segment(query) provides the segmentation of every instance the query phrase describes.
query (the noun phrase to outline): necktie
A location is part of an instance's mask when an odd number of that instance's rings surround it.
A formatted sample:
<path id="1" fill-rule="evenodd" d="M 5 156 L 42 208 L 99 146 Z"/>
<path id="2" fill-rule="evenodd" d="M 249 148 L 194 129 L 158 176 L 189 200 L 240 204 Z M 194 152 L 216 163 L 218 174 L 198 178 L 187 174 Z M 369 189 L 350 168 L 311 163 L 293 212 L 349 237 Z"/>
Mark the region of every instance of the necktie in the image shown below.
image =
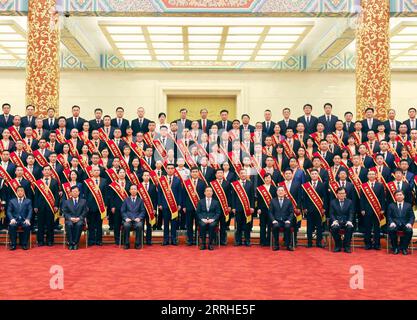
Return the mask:
<path id="1" fill-rule="evenodd" d="M 413 141 L 413 148 L 416 148 L 416 141 Z"/>
<path id="2" fill-rule="evenodd" d="M 50 128 L 51 127 L 53 126 L 53 122 L 52 119 L 50 119 L 49 124 Z"/>
<path id="3" fill-rule="evenodd" d="M 9 115 L 5 116 L 5 121 L 7 124 L 8 120 L 9 116 L 7 116 Z"/>
<path id="4" fill-rule="evenodd" d="M 65 134 L 64 133 L 64 129 L 61 129 L 61 135 Z"/>
<path id="5" fill-rule="evenodd" d="M 243 181 L 243 187 L 245 187 L 246 181 Z"/>
<path id="6" fill-rule="evenodd" d="M 31 144 L 31 139 L 29 137 L 28 142 L 29 147 Z"/>
<path id="7" fill-rule="evenodd" d="M 172 177 L 170 175 L 169 180 L 169 185 L 173 184 L 172 183 Z"/>
<path id="8" fill-rule="evenodd" d="M 279 198 L 280 207 L 282 207 L 283 201 L 282 197 L 280 200 Z"/>
<path id="9" fill-rule="evenodd" d="M 393 120 L 391 120 L 391 129 L 394 130 L 395 130 L 395 125 Z"/>
<path id="10" fill-rule="evenodd" d="M 97 186 L 98 184 L 99 186 L 99 182 L 98 179 L 95 180 Z"/>
<path id="11" fill-rule="evenodd" d="M 121 119 L 119 117 L 118 122 L 119 129 L 121 126 Z"/>
<path id="12" fill-rule="evenodd" d="M 49 186 L 49 179 L 47 178 L 46 177 L 45 182 L 46 186 L 50 187 Z"/>
<path id="13" fill-rule="evenodd" d="M 207 120 L 203 119 L 203 131 L 206 132 L 206 121 Z"/>
<path id="14" fill-rule="evenodd" d="M 374 183 L 372 181 L 371 186 L 371 188 L 374 189 Z"/>
<path id="15" fill-rule="evenodd" d="M 19 199 L 19 205 L 22 205 L 22 201 L 23 201 L 20 197 Z"/>
<path id="16" fill-rule="evenodd" d="M 397 182 L 397 190 L 398 190 L 402 189 L 400 187 L 400 182 Z"/>
<path id="17" fill-rule="evenodd" d="M 310 121 L 310 117 L 307 117 L 307 125 L 309 125 Z"/>
<path id="18" fill-rule="evenodd" d="M 341 187 L 345 188 L 343 187 L 345 187 L 345 182 L 341 182 Z"/>
<path id="19" fill-rule="evenodd" d="M 165 138 L 162 138 L 162 142 L 165 147 Z"/>
<path id="20" fill-rule="evenodd" d="M 158 175 L 160 178 L 161 174 L 161 170 L 158 170 Z"/>
<path id="21" fill-rule="evenodd" d="M 76 207 L 78 202 L 77 203 L 77 199 L 74 199 L 74 207 Z"/>
<path id="22" fill-rule="evenodd" d="M 340 207 L 343 208 L 344 202 L 345 201 L 341 201 L 340 203 Z"/>
<path id="23" fill-rule="evenodd" d="M 209 197 L 207 200 L 207 211 L 209 211 L 210 210 L 211 200 Z"/>
<path id="24" fill-rule="evenodd" d="M 139 125 L 141 128 L 142 124 L 142 119 L 139 119 Z"/>
<path id="25" fill-rule="evenodd" d="M 194 181 L 194 185 L 196 188 L 198 180 L 196 178 Z"/>
<path id="26" fill-rule="evenodd" d="M 268 132 L 269 130 L 269 120 L 266 124 L 266 128 Z"/>
<path id="27" fill-rule="evenodd" d="M 77 127 L 78 121 L 78 119 L 76 118 L 74 118 L 74 127 Z"/>
<path id="28" fill-rule="evenodd" d="M 399 210 L 401 213 L 402 210 L 402 206 L 400 202 L 399 204 Z"/>
<path id="29" fill-rule="evenodd" d="M 135 202 L 136 198 L 132 198 L 133 205 L 134 203 L 135 205 Z"/>
<path id="30" fill-rule="evenodd" d="M 226 121 L 223 121 L 223 129 L 226 129 Z"/>
<path id="31" fill-rule="evenodd" d="M 206 167 L 203 167 L 203 174 L 205 177 L 206 173 Z"/>
<path id="32" fill-rule="evenodd" d="M 313 182 L 313 187 L 315 190 L 316 186 L 316 182 Z"/>
<path id="33" fill-rule="evenodd" d="M 327 122 L 330 122 L 330 118 L 331 117 L 327 116 Z"/>
<path id="34" fill-rule="evenodd" d="M 148 192 L 148 183 L 145 183 L 145 188 Z"/>

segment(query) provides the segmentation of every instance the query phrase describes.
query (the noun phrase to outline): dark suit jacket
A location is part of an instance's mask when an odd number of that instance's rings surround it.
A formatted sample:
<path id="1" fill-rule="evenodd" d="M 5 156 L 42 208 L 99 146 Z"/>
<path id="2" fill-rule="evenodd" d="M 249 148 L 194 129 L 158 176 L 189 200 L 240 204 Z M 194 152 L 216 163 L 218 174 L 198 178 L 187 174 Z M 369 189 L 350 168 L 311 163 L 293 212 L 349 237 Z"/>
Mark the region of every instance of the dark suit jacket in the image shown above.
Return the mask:
<path id="1" fill-rule="evenodd" d="M 294 119 L 289 119 L 288 124 L 288 126 L 286 125 L 285 120 L 282 120 L 278 122 L 279 125 L 281 129 L 281 134 L 284 135 L 285 135 L 286 129 L 289 128 L 293 129 L 294 133 L 296 132 L 297 121 L 293 120 Z"/>
<path id="2" fill-rule="evenodd" d="M 326 115 L 323 115 L 318 118 L 318 122 L 323 124 L 325 128 L 324 132 L 327 134 L 332 132 L 335 131 L 335 125 L 338 120 L 338 117 L 334 115 L 331 115 L 330 122 L 327 122 L 326 117 Z"/>
<path id="3" fill-rule="evenodd" d="M 362 125 L 362 132 L 366 133 L 365 134 L 370 130 L 374 130 L 372 131 L 377 132 L 378 125 L 381 123 L 378 119 L 375 118 L 373 119 L 372 128 L 369 128 L 368 123 L 366 118 L 361 121 Z"/>
<path id="4" fill-rule="evenodd" d="M 62 213 L 65 218 L 68 222 L 71 218 L 80 218 L 81 222 L 82 220 L 83 222 L 86 217 L 88 210 L 87 203 L 86 199 L 78 198 L 78 202 L 76 208 L 74 205 L 74 201 L 72 198 L 65 200 L 64 201 L 61 207 Z"/>
<path id="5" fill-rule="evenodd" d="M 85 189 L 86 191 L 85 193 L 85 197 L 87 201 L 87 205 L 90 212 L 98 212 L 99 210 L 94 196 L 91 192 L 89 188 L 86 185 Z M 108 202 L 108 198 L 109 194 L 108 189 L 108 182 L 105 178 L 101 178 L 99 184 L 99 188 L 101 191 L 105 204 L 109 203 Z"/>
<path id="6" fill-rule="evenodd" d="M 383 123 L 385 127 L 385 132 L 387 135 L 391 131 L 391 127 L 390 120 L 387 120 L 383 122 Z M 394 120 L 395 124 L 395 128 L 398 133 L 398 129 L 401 123 L 400 121 L 396 120 Z"/>
<path id="7" fill-rule="evenodd" d="M 73 117 L 70 117 L 66 119 L 66 128 L 70 131 L 74 128 Z M 86 120 L 80 117 L 78 117 L 77 128 L 79 132 L 83 130 L 82 129 L 83 125 Z"/>
<path id="8" fill-rule="evenodd" d="M 121 126 L 119 127 L 117 122 L 117 118 L 113 118 L 111 121 L 111 126 L 115 128 L 120 128 L 122 132 L 122 136 L 125 136 L 126 134 L 126 129 L 129 125 L 129 121 L 128 120 L 123 118 L 122 121 Z"/>
<path id="9" fill-rule="evenodd" d="M 381 205 L 383 211 L 386 209 L 386 201 L 384 188 L 382 184 L 378 182 L 375 182 L 374 191 L 375 194 Z M 374 214 L 374 212 L 369 202 L 364 194 L 362 194 L 361 199 L 361 210 L 366 212 L 364 213 L 368 214 Z"/>
<path id="10" fill-rule="evenodd" d="M 393 222 L 398 226 L 404 226 L 409 223 L 413 226 L 415 219 L 415 217 L 411 204 L 406 202 L 403 202 L 403 206 L 401 212 L 400 211 L 397 203 L 391 203 L 388 207 L 387 213 L 388 221 L 388 226 Z"/>
<path id="11" fill-rule="evenodd" d="M 203 132 L 204 132 L 208 134 L 210 133 L 211 126 L 212 126 L 214 122 L 212 120 L 206 119 L 206 131 L 203 130 L 202 119 L 199 119 L 198 121 L 199 125 L 199 129 Z"/>
<path id="12" fill-rule="evenodd" d="M 292 204 L 290 200 L 286 198 L 283 199 L 282 207 L 280 206 L 278 198 L 274 198 L 271 202 L 269 212 L 268 211 L 269 218 L 271 222 L 275 220 L 279 222 L 292 221 L 294 217 L 294 209 Z"/>
<path id="13" fill-rule="evenodd" d="M 305 132 L 306 134 L 310 134 L 316 132 L 317 130 L 318 118 L 314 116 L 310 115 L 310 121 L 308 126 L 305 119 L 305 116 L 303 115 L 297 119 L 297 123 L 303 123 L 305 127 Z"/>
<path id="14" fill-rule="evenodd" d="M 58 122 L 56 118 L 54 118 L 54 122 L 52 126 L 52 128 L 49 124 L 49 118 L 47 118 L 43 120 L 43 128 L 49 131 L 50 131 L 54 130 L 58 128 Z"/>
<path id="15" fill-rule="evenodd" d="M 354 122 L 351 122 L 349 126 L 349 128 L 347 128 L 347 125 L 345 121 L 343 124 L 343 130 L 349 133 L 349 134 L 353 132 L 354 132 Z"/>
<path id="16" fill-rule="evenodd" d="M 20 223 L 27 219 L 27 220 L 31 220 L 32 214 L 32 201 L 28 199 L 27 198 L 23 199 L 22 205 L 19 205 L 17 198 L 10 200 L 7 207 L 7 216 L 9 220 L 14 219 L 19 223 L 20 221 Z"/>
<path id="17" fill-rule="evenodd" d="M 179 178 L 174 176 L 172 182 L 171 188 L 175 199 L 177 203 L 177 205 L 181 205 L 183 203 L 182 198 L 182 187 L 181 182 Z M 169 208 L 162 191 L 161 188 L 158 188 L 158 205 L 161 205 L 163 209 L 169 209 Z"/>
<path id="18" fill-rule="evenodd" d="M 403 123 L 406 124 L 406 125 L 408 129 L 408 133 L 410 133 L 411 127 L 411 123 L 410 119 L 405 120 Z M 416 120 L 416 129 L 417 127 L 417 118 Z"/>
<path id="19" fill-rule="evenodd" d="M 125 220 L 128 218 L 132 220 L 138 218 L 142 220 L 146 218 L 146 213 L 144 205 L 142 200 L 138 195 L 134 204 L 130 196 L 123 202 L 121 209 L 122 219 Z"/>
<path id="20" fill-rule="evenodd" d="M 186 192 L 185 187 L 183 190 L 184 194 L 183 198 L 184 202 L 184 206 L 188 212 L 188 210 L 194 211 L 195 210 L 193 205 L 192 201 L 191 201 L 187 191 Z M 204 198 L 204 192 L 206 185 L 204 181 L 200 179 L 198 179 L 197 185 L 196 187 L 197 193 L 200 199 Z"/>
<path id="21" fill-rule="evenodd" d="M 6 122 L 4 114 L 1 114 L 0 117 L 0 126 L 1 132 L 3 128 L 8 128 L 13 125 L 13 120 L 14 116 L 10 114 L 9 113 L 8 121 Z"/>
<path id="22" fill-rule="evenodd" d="M 340 207 L 340 203 L 338 199 L 333 199 L 330 203 L 329 207 L 329 211 L 331 222 L 332 223 L 337 220 L 340 223 L 345 223 L 349 221 L 352 222 L 354 221 L 354 206 L 352 200 L 351 200 L 347 198 L 344 201 L 343 208 Z"/>
<path id="23" fill-rule="evenodd" d="M 263 121 L 262 124 L 263 132 L 264 132 L 266 136 L 270 136 L 274 134 L 274 128 L 276 124 L 275 122 L 271 121 L 270 122 L 269 130 L 266 129 L 266 121 Z"/>
<path id="24" fill-rule="evenodd" d="M 254 208 L 254 192 L 252 183 L 250 181 L 246 180 L 245 186 L 244 188 L 249 200 L 250 206 L 252 208 Z M 244 211 L 243 207 L 239 198 L 237 194 L 234 190 L 233 185 L 232 187 L 231 187 L 233 191 L 232 196 L 232 208 L 236 209 L 237 212 L 241 212 Z"/>
<path id="25" fill-rule="evenodd" d="M 35 124 L 36 118 L 35 116 L 32 116 L 30 123 L 29 120 L 28 116 L 23 116 L 21 119 L 21 126 L 25 127 L 23 128 L 30 127 L 34 129 L 35 128 Z"/>
<path id="26" fill-rule="evenodd" d="M 51 212 L 50 206 L 41 193 L 38 188 L 35 189 L 34 204 L 34 208 L 40 209 L 38 210 L 40 211 L 44 211 Z M 58 183 L 55 179 L 51 179 L 50 184 L 50 189 L 55 199 L 55 204 L 54 202 L 55 207 L 59 207 L 59 187 Z"/>
<path id="27" fill-rule="evenodd" d="M 323 183 L 319 181 L 316 187 L 316 191 L 318 195 L 323 201 L 324 205 L 323 206 L 326 211 L 327 211 L 328 207 L 328 191 L 324 183 Z M 315 205 L 307 194 L 303 188 L 303 209 L 307 209 L 307 213 L 316 212 L 317 212 L 317 209 Z"/>
<path id="28" fill-rule="evenodd" d="M 197 206 L 196 213 L 197 216 L 199 220 L 204 219 L 213 219 L 216 221 L 218 221 L 220 217 L 221 211 L 220 204 L 216 199 L 212 198 L 209 210 L 207 210 L 206 202 L 206 198 L 204 196 L 199 202 Z"/>
<path id="29" fill-rule="evenodd" d="M 223 121 L 219 121 L 215 123 L 218 126 L 219 132 L 220 133 L 224 130 L 223 125 Z M 228 120 L 226 125 L 227 127 L 226 126 L 226 131 L 228 131 L 232 130 L 232 122 Z"/>
<path id="30" fill-rule="evenodd" d="M 103 127 L 104 126 L 104 122 L 102 118 L 99 124 L 97 123 L 97 119 L 93 119 L 89 121 L 89 125 L 90 129 L 89 128 L 90 133 L 94 130 L 98 130 L 98 129 Z"/>
<path id="31" fill-rule="evenodd" d="M 262 210 L 263 211 L 269 210 L 268 209 L 268 207 L 263 198 L 261 194 L 257 188 L 257 195 L 256 193 L 257 203 L 257 208 Z M 277 196 L 276 193 L 277 188 L 275 186 L 271 185 L 269 190 L 269 194 L 270 192 L 272 198 L 274 198 Z"/>
<path id="32" fill-rule="evenodd" d="M 137 118 L 133 120 L 132 121 L 131 126 L 133 131 L 133 135 L 136 136 L 137 133 L 140 132 L 145 133 L 149 131 L 148 127 L 150 120 L 146 118 L 143 118 L 142 125 L 139 125 L 139 119 Z"/>

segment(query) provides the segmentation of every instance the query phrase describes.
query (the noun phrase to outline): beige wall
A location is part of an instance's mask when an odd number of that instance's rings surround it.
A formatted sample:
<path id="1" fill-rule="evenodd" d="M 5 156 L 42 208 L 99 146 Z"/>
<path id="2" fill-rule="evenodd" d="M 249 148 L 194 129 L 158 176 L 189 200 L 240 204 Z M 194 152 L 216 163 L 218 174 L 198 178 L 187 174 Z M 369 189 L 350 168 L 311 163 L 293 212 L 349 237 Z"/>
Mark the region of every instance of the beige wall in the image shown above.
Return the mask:
<path id="1" fill-rule="evenodd" d="M 81 105 L 83 117 L 91 118 L 95 107 L 101 107 L 113 116 L 115 106 L 125 106 L 126 117 L 131 118 L 135 117 L 137 106 L 145 106 L 148 117 L 153 118 L 161 111 L 166 111 L 166 95 L 176 93 L 205 94 L 216 93 L 237 95 L 237 113 L 248 112 L 254 121 L 262 119 L 264 108 L 272 108 L 275 119 L 280 117 L 282 108 L 288 106 L 292 108 L 294 117 L 302 113 L 302 105 L 308 102 L 313 105 L 315 114 L 322 114 L 322 105 L 326 102 L 331 102 L 334 106 L 335 113 L 340 116 L 347 110 L 354 111 L 355 103 L 355 80 L 354 73 L 274 72 L 176 72 L 61 72 L 61 94 L 60 98 L 61 114 L 69 116 L 71 105 L 76 104 Z M 417 78 L 415 73 L 393 73 L 392 78 L 392 103 L 402 118 L 406 118 L 406 111 L 409 106 L 417 106 Z M 0 102 L 8 101 L 12 104 L 14 113 L 24 113 L 25 71 L 9 71 L 1 70 L 0 75 Z"/>

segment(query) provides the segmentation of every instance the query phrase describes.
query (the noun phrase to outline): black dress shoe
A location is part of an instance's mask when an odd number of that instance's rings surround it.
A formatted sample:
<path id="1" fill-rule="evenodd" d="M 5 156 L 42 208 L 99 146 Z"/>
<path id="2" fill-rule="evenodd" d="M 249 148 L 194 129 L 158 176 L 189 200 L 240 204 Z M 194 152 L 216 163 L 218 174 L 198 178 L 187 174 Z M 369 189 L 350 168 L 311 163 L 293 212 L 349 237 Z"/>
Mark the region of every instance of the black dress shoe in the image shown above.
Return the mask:
<path id="1" fill-rule="evenodd" d="M 48 246 L 50 247 L 53 246 L 53 242 L 48 242 L 47 245 Z"/>
<path id="2" fill-rule="evenodd" d="M 213 246 L 211 244 L 208 246 L 208 250 L 214 250 Z"/>
<path id="3" fill-rule="evenodd" d="M 403 249 L 402 252 L 403 255 L 408 255 L 408 253 L 407 249 Z"/>
<path id="4" fill-rule="evenodd" d="M 146 244 L 147 245 L 152 246 L 152 242 L 151 241 L 147 241 Z"/>
<path id="5" fill-rule="evenodd" d="M 245 246 L 248 247 L 252 246 L 251 245 L 249 242 L 245 242 Z"/>
<path id="6" fill-rule="evenodd" d="M 200 250 L 205 250 L 206 249 L 206 245 L 201 245 L 200 248 Z"/>
<path id="7" fill-rule="evenodd" d="M 400 249 L 396 248 L 394 249 L 393 250 L 393 254 L 396 254 L 394 255 L 399 254 L 399 250 Z"/>
<path id="8" fill-rule="evenodd" d="M 242 243 L 235 243 L 234 246 L 242 246 Z"/>
<path id="9" fill-rule="evenodd" d="M 94 246 L 96 244 L 93 242 L 90 243 L 90 242 L 86 245 L 90 246 Z"/>
<path id="10" fill-rule="evenodd" d="M 324 248 L 323 244 L 319 243 L 318 244 L 317 242 L 316 247 L 320 248 Z"/>
<path id="11" fill-rule="evenodd" d="M 226 246 L 228 244 L 225 242 L 221 242 L 220 245 L 222 246 Z"/>
<path id="12" fill-rule="evenodd" d="M 139 250 L 140 249 L 143 247 L 140 245 L 135 245 L 135 249 Z"/>
<path id="13" fill-rule="evenodd" d="M 162 244 L 162 246 L 166 246 L 169 245 L 169 242 L 164 241 Z"/>
<path id="14" fill-rule="evenodd" d="M 16 246 L 10 246 L 10 249 L 8 249 L 12 251 L 16 250 Z"/>
<path id="15" fill-rule="evenodd" d="M 372 247 L 376 250 L 381 250 L 381 249 L 380 245 L 375 245 Z"/>
<path id="16" fill-rule="evenodd" d="M 345 253 L 351 253 L 351 248 L 349 247 L 345 247 L 344 250 Z"/>
<path id="17" fill-rule="evenodd" d="M 124 249 L 130 249 L 130 245 L 124 245 Z"/>
<path id="18" fill-rule="evenodd" d="M 22 248 L 24 250 L 28 250 L 29 249 L 27 245 L 23 245 Z"/>
<path id="19" fill-rule="evenodd" d="M 372 246 L 370 245 L 365 245 L 365 250 L 371 250 L 372 248 Z"/>
<path id="20" fill-rule="evenodd" d="M 68 250 L 73 250 L 73 246 L 72 245 L 68 245 Z"/>
<path id="21" fill-rule="evenodd" d="M 273 249 L 273 251 L 279 251 L 280 247 L 279 249 L 279 246 L 274 246 Z"/>
<path id="22" fill-rule="evenodd" d="M 38 242 L 37 246 L 38 245 L 40 247 L 44 246 L 45 245 L 44 242 Z"/>
<path id="23" fill-rule="evenodd" d="M 289 251 L 294 251 L 294 248 L 292 246 L 288 246 L 287 249 Z"/>
<path id="24" fill-rule="evenodd" d="M 178 246 L 178 243 L 175 241 L 174 240 L 171 244 L 174 246 Z"/>
<path id="25" fill-rule="evenodd" d="M 312 248 L 313 246 L 314 245 L 310 242 L 308 242 L 307 247 L 308 248 Z"/>
<path id="26" fill-rule="evenodd" d="M 335 247 L 333 251 L 334 252 L 340 252 L 341 250 L 341 248 L 337 247 Z"/>
<path id="27" fill-rule="evenodd" d="M 102 246 L 104 244 L 101 242 L 96 242 L 97 247 L 98 246 Z"/>

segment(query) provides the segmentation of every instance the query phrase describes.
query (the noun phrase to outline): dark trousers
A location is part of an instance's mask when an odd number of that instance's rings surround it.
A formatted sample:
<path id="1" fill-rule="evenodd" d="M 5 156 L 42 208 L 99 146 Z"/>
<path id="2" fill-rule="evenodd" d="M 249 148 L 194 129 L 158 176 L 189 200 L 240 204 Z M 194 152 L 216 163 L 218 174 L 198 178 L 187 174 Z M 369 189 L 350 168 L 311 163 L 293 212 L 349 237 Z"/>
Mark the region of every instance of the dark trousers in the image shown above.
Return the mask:
<path id="1" fill-rule="evenodd" d="M 85 221 L 81 220 L 79 221 L 74 223 L 71 221 L 65 221 L 66 233 L 69 245 L 78 245 L 80 238 L 84 222 Z"/>
<path id="2" fill-rule="evenodd" d="M 277 247 L 279 247 L 279 233 L 281 228 L 284 228 L 284 238 L 285 246 L 288 247 L 291 245 L 291 223 L 287 223 L 287 224 L 283 221 L 278 221 L 278 223 L 272 224 L 272 230 L 274 241 L 273 245 Z"/>
<path id="3" fill-rule="evenodd" d="M 187 209 L 186 212 L 186 223 L 187 237 L 188 243 L 195 243 L 194 234 L 194 227 L 196 224 L 196 214 L 194 209 Z"/>
<path id="4" fill-rule="evenodd" d="M 375 212 L 367 212 L 363 217 L 364 233 L 364 237 L 365 245 L 372 245 L 372 231 L 373 233 L 374 246 L 380 246 L 380 231 L 381 233 L 379 221 L 374 213 Z"/>
<path id="5" fill-rule="evenodd" d="M 22 227 L 23 231 L 24 232 L 19 233 L 19 241 L 22 246 L 27 246 L 30 234 L 30 232 L 31 226 L 29 226 L 22 222 L 18 222 L 14 225 L 10 224 L 9 227 L 9 233 L 11 246 L 16 246 L 17 240 L 17 233 L 18 227 Z"/>
<path id="6" fill-rule="evenodd" d="M 236 212 L 235 218 L 236 222 L 236 229 L 235 238 L 236 244 L 241 244 L 242 242 L 242 234 L 243 232 L 245 238 L 245 242 L 249 245 L 250 241 L 251 222 L 247 223 L 246 222 L 246 216 L 244 212 Z"/>
<path id="7" fill-rule="evenodd" d="M 102 241 L 102 224 L 101 213 L 97 211 L 90 211 L 92 212 L 88 212 L 87 216 L 88 230 L 88 245 L 91 245 L 99 243 L 103 242 Z"/>
<path id="8" fill-rule="evenodd" d="M 46 239 L 48 243 L 53 243 L 54 241 L 54 215 L 50 209 L 39 209 L 38 214 L 37 212 L 38 221 L 37 242 L 40 243 L 44 243 L 44 237 L 46 231 Z"/>
<path id="9" fill-rule="evenodd" d="M 121 215 L 120 208 L 116 208 L 115 212 L 114 214 L 110 213 L 110 217 L 111 215 L 113 218 L 113 222 L 114 228 L 113 233 L 114 231 L 114 236 L 115 244 L 119 244 L 120 242 L 120 232 L 122 223 L 122 219 Z"/>
<path id="10" fill-rule="evenodd" d="M 113 214 L 111 212 L 108 217 L 108 221 L 110 229 L 114 229 L 115 231 L 115 227 L 114 218 L 115 218 Z M 119 228 L 120 230 L 120 226 L 119 224 Z"/>
<path id="11" fill-rule="evenodd" d="M 132 227 L 135 232 L 135 246 L 141 246 L 142 242 L 143 228 L 143 221 L 137 222 L 133 220 L 129 222 L 124 221 L 123 225 L 124 231 L 124 239 L 125 245 L 129 245 L 130 241 L 130 240 L 129 234 Z"/>
<path id="12" fill-rule="evenodd" d="M 163 218 L 163 214 L 162 210 L 158 210 L 157 218 L 156 229 L 161 230 L 162 230 Z"/>
<path id="13" fill-rule="evenodd" d="M 209 235 L 209 244 L 211 245 L 213 242 L 215 235 L 215 228 L 217 227 L 218 223 L 218 221 L 215 221 L 211 223 L 207 224 L 200 220 L 198 222 L 200 229 L 201 244 L 206 246 L 207 231 Z"/>
<path id="14" fill-rule="evenodd" d="M 344 248 L 350 248 L 351 244 L 352 235 L 355 228 L 351 226 L 347 226 L 345 222 L 339 222 L 339 224 L 337 225 L 333 225 L 330 227 L 330 231 L 335 242 L 335 247 L 340 248 L 342 248 L 342 244 Z M 343 244 L 342 241 L 341 236 L 339 233 L 340 230 L 345 230 L 344 238 L 343 240 Z"/>
<path id="15" fill-rule="evenodd" d="M 150 223 L 148 214 L 146 214 L 145 222 L 146 226 L 146 244 L 152 244 L 152 230 L 153 228 Z"/>
<path id="16" fill-rule="evenodd" d="M 164 228 L 163 233 L 163 239 L 164 243 L 168 243 L 170 238 L 170 222 L 171 224 L 171 241 L 172 243 L 176 243 L 176 233 L 177 229 L 178 217 L 175 219 L 171 219 L 171 213 L 169 209 L 168 208 L 166 209 L 162 209 L 163 223 Z"/>
<path id="17" fill-rule="evenodd" d="M 260 244 L 263 245 L 269 245 L 270 241 L 270 234 L 271 226 L 268 215 L 268 210 L 266 209 L 261 209 L 261 213 L 259 214 L 260 228 Z"/>
<path id="18" fill-rule="evenodd" d="M 178 227 L 180 230 L 184 230 L 187 229 L 188 217 L 188 211 L 186 215 L 186 212 L 185 214 L 182 208 L 179 212 L 179 216 Z"/>
<path id="19" fill-rule="evenodd" d="M 392 228 L 388 226 L 388 232 L 391 243 L 393 249 L 398 249 L 398 246 L 402 250 L 407 250 L 410 242 L 412 238 L 413 230 L 412 228 L 407 228 L 406 226 L 402 225 L 403 226 L 396 225 L 396 226 Z M 401 237 L 400 238 L 399 244 L 398 244 L 398 240 L 397 231 L 403 231 L 405 235 Z"/>
<path id="20" fill-rule="evenodd" d="M 230 224 L 231 217 L 229 213 L 229 219 L 226 223 L 226 218 L 224 214 L 222 213 L 221 213 L 219 221 L 220 229 L 220 242 L 222 245 L 226 245 L 227 243 L 227 228 Z"/>
<path id="21" fill-rule="evenodd" d="M 317 244 L 321 244 L 322 240 L 323 226 L 322 219 L 320 213 L 316 210 L 308 212 L 307 213 L 307 233 L 308 243 L 312 243 L 312 235 L 315 229 L 317 232 L 317 236 L 316 240 Z"/>

